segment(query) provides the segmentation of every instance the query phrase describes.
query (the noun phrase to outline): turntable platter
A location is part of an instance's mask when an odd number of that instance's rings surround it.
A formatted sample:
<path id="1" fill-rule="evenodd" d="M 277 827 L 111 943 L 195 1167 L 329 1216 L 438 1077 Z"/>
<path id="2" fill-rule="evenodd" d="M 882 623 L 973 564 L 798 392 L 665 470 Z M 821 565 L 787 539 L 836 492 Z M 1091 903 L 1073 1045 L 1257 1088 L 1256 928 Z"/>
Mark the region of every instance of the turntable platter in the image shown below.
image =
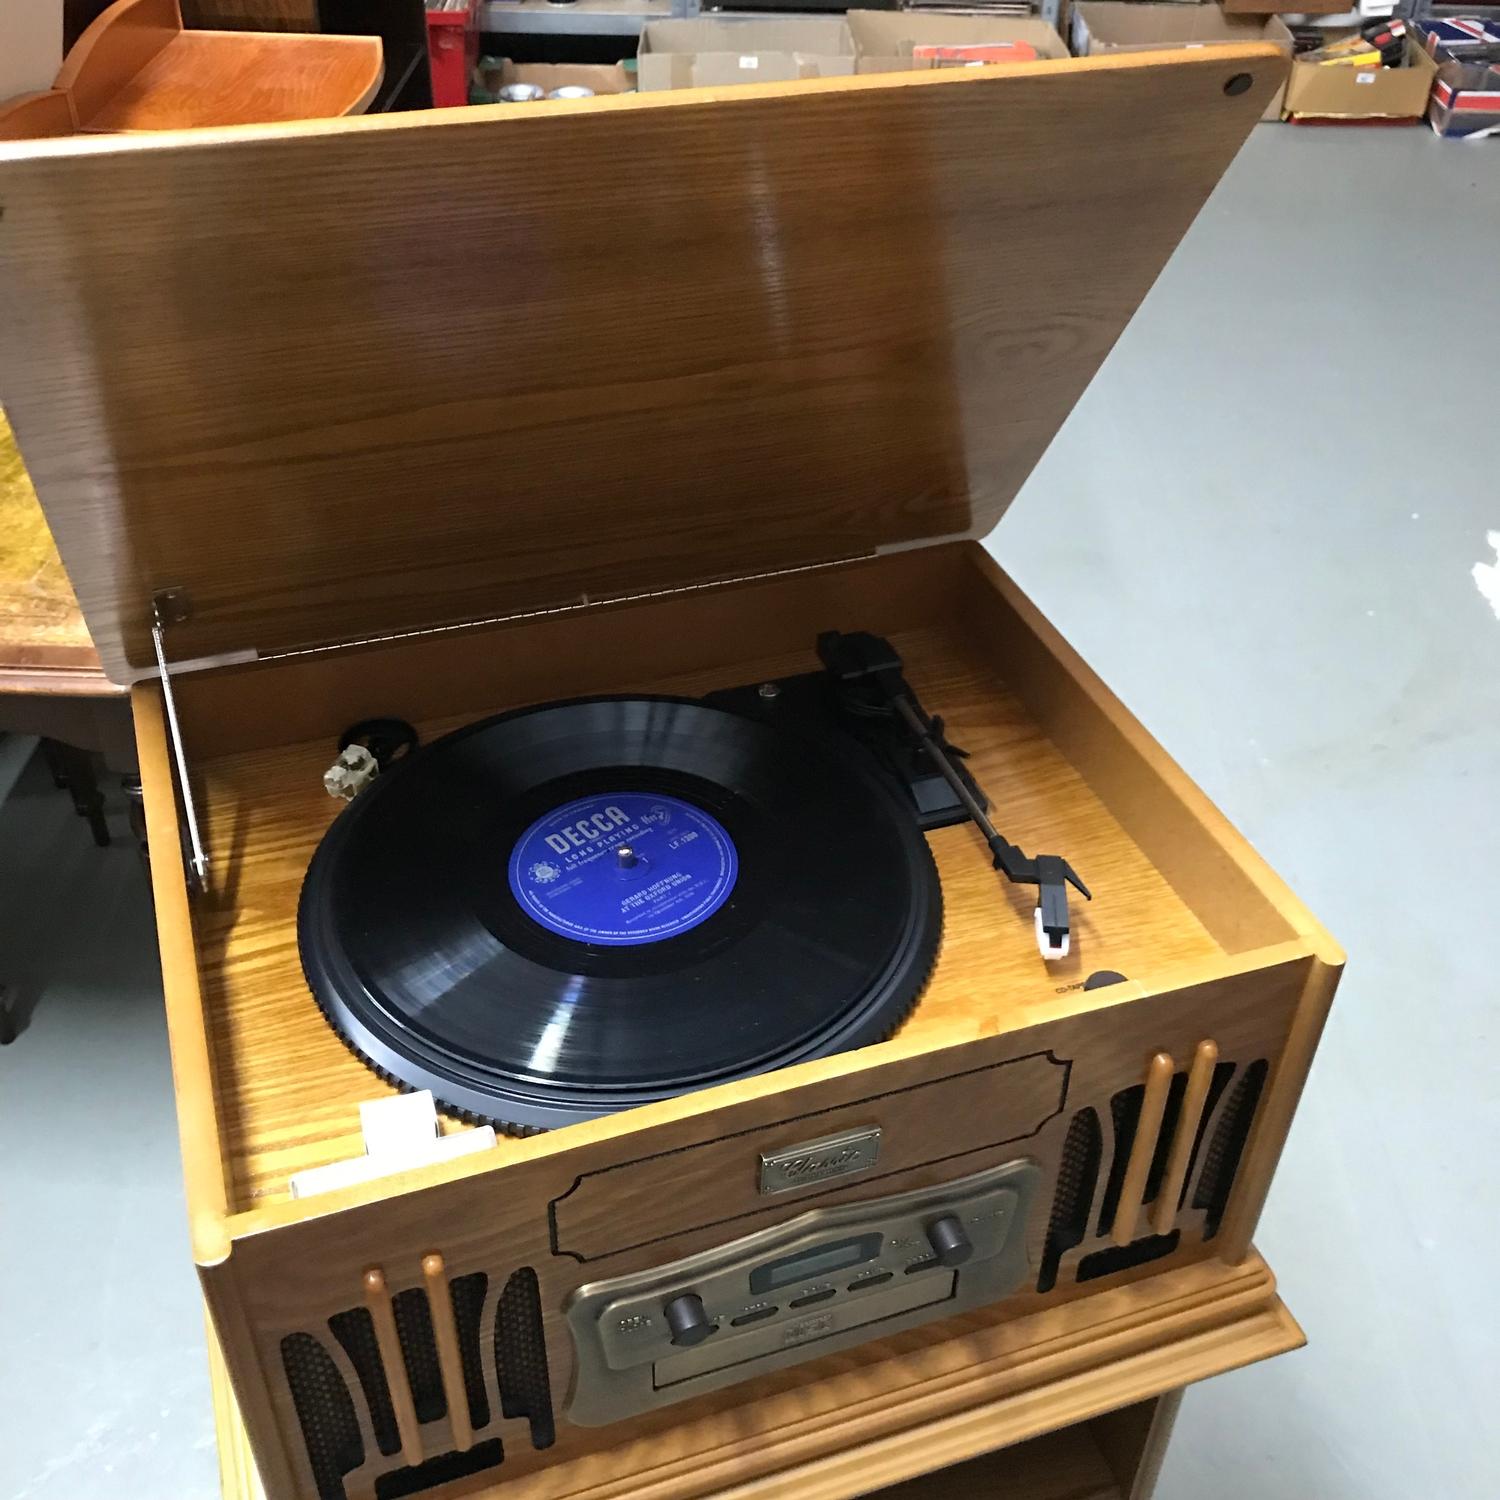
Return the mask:
<path id="1" fill-rule="evenodd" d="M 401 1086 L 430 1089 L 448 1111 L 525 1134 L 881 1040 L 899 1026 L 927 982 L 941 931 L 941 888 L 921 830 L 870 755 L 857 743 L 798 733 L 693 700 L 610 697 L 545 705 L 481 721 L 431 744 L 376 780 L 331 826 L 308 869 L 298 916 L 304 973 L 328 1020 L 360 1055 Z"/>

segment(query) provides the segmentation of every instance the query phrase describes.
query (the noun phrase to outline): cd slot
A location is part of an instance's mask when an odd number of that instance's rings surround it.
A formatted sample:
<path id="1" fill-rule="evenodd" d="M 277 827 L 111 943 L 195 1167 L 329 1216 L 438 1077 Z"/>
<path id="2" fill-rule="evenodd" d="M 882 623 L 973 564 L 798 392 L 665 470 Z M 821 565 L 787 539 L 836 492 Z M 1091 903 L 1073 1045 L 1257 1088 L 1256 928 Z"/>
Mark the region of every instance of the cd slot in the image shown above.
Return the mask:
<path id="1" fill-rule="evenodd" d="M 833 1336 L 952 1299 L 957 1287 L 957 1272 L 950 1271 L 945 1274 L 917 1277 L 901 1282 L 889 1290 L 868 1294 L 848 1302 L 838 1302 L 798 1320 L 778 1322 L 752 1332 L 720 1340 L 713 1339 L 695 1348 L 657 1360 L 654 1366 L 654 1387 L 659 1390 L 776 1354 L 791 1347 L 803 1348 Z"/>

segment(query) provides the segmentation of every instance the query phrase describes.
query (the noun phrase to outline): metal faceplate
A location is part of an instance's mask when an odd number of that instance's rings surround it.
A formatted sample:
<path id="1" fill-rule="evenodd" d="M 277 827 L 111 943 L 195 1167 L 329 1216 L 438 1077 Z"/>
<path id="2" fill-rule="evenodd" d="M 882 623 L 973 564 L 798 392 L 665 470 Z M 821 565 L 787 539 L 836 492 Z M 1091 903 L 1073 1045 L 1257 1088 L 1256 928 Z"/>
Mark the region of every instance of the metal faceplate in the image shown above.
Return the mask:
<path id="1" fill-rule="evenodd" d="M 786 1223 L 657 1268 L 579 1287 L 567 1301 L 566 1312 L 575 1344 L 575 1378 L 565 1415 L 580 1426 L 600 1426 L 795 1363 L 999 1300 L 1015 1289 L 1027 1274 L 1026 1228 L 1042 1171 L 1032 1159 L 1018 1159 L 959 1180 L 880 1199 L 806 1211 Z M 682 1296 L 701 1300 L 702 1318 L 695 1343 L 674 1342 L 664 1309 Z M 957 1220 L 970 1247 L 965 1259 L 945 1262 L 933 1251 L 932 1230 L 943 1220 Z"/>

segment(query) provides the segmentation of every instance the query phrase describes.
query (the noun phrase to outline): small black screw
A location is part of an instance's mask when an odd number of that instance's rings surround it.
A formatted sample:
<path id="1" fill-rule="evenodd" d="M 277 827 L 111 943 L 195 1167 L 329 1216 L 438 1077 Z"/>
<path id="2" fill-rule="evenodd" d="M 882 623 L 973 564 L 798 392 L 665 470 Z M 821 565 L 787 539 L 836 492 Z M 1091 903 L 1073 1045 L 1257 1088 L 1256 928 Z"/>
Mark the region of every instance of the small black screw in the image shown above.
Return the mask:
<path id="1" fill-rule="evenodd" d="M 1252 77 L 1247 73 L 1237 73 L 1229 78 L 1224 85 L 1224 93 L 1228 96 L 1233 97 L 1241 95 L 1251 87 Z"/>

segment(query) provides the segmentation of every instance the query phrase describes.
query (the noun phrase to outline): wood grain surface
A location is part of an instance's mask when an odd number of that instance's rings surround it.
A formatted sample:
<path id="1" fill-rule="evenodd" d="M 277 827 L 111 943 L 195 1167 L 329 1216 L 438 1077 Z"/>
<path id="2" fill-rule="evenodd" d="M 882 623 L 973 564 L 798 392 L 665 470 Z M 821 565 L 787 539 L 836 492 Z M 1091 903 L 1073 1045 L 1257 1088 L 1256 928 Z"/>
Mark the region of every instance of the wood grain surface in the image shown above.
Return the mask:
<path id="1" fill-rule="evenodd" d="M 50 693 L 87 696 L 117 696 L 120 690 L 104 676 L 75 595 L 13 439 L 5 414 L 0 410 L 0 693 Z"/>
<path id="2" fill-rule="evenodd" d="M 293 647 L 740 576 L 992 527 L 1100 364 L 1280 80 L 1285 61 L 1267 45 L 576 101 L 83 146 L 48 142 L 10 146 L 0 158 L 0 248 L 9 269 L 0 293 L 1 387 L 109 672 L 128 678 L 149 665 L 148 612 L 153 589 L 185 587 L 194 613 L 176 634 L 181 656 Z M 488 296 L 435 297 L 434 287 L 482 285 Z M 1224 88 L 1240 72 L 1254 81 L 1243 95 Z"/>
<path id="3" fill-rule="evenodd" d="M 268 34 L 185 30 L 177 0 L 117 0 L 93 21 L 69 53 L 53 87 L 66 98 L 71 118 L 66 127 L 45 134 L 158 131 L 288 121 L 359 112 L 372 100 L 382 78 L 382 48 L 378 37 Z M 21 138 L 14 130 L 0 138 Z"/>
<path id="4" fill-rule="evenodd" d="M 181 0 L 184 21 L 189 27 L 234 30 L 275 30 L 299 32 L 317 32 L 320 28 L 318 0 Z"/>
<path id="5" fill-rule="evenodd" d="M 143 132 L 323 118 L 362 111 L 374 97 L 383 77 L 382 48 L 379 38 L 276 33 L 183 31 L 134 75 L 123 81 L 88 116 L 80 116 L 82 129 L 92 132 Z"/>
<path id="6" fill-rule="evenodd" d="M 0 103 L 0 142 L 51 138 L 70 135 L 77 129 L 69 96 L 54 88 L 7 99 Z"/>
<path id="7" fill-rule="evenodd" d="M 969 825 L 940 830 L 929 837 L 944 885 L 944 945 L 930 986 L 904 1033 L 911 1043 L 998 1023 L 1017 1026 L 1050 1010 L 1058 990 L 1103 967 L 1141 978 L 1224 954 L 1181 895 L 1170 886 L 991 672 L 953 635 L 932 627 L 897 637 L 913 682 L 929 705 L 940 705 L 955 741 L 968 749 L 977 779 L 998 797 L 1006 835 L 1026 849 L 1063 850 L 1100 897 L 1094 904 L 1077 903 L 1073 954 L 1061 963 L 1045 964 L 1036 951 L 1031 919 L 1034 889 L 1006 886 L 993 872 L 979 835 Z M 308 992 L 296 946 L 295 907 L 310 856 L 340 807 L 320 785 L 336 745 L 322 740 L 211 760 L 200 765 L 201 806 L 215 869 L 215 888 L 196 916 L 204 1005 L 222 1090 L 226 1153 L 238 1206 L 285 1194 L 291 1172 L 362 1152 L 357 1103 L 390 1091 L 331 1032 Z M 750 657 L 726 671 L 640 684 L 652 690 L 691 693 L 761 678 L 786 664 Z M 456 726 L 461 719 L 423 722 L 424 739 Z M 809 649 L 798 666 L 813 671 L 817 663 Z"/>
<path id="8" fill-rule="evenodd" d="M 67 53 L 53 86 L 67 95 L 80 127 L 100 112 L 121 84 L 141 71 L 182 33 L 183 25 L 177 0 L 116 0 L 95 18 Z"/>
<path id="9" fill-rule="evenodd" d="M 975 546 L 898 553 L 874 562 L 603 611 L 258 666 L 189 674 L 178 693 L 212 860 L 212 887 L 189 924 L 179 873 L 168 863 L 157 897 L 170 1000 L 179 989 L 183 1036 L 179 1080 L 190 1085 L 199 1115 L 213 1096 L 224 1177 L 218 1200 L 237 1212 L 284 1196 L 291 1172 L 362 1152 L 357 1104 L 389 1090 L 332 1035 L 309 997 L 296 950 L 294 913 L 307 861 L 339 807 L 320 786 L 340 728 L 358 717 L 390 712 L 415 719 L 429 736 L 491 712 L 552 697 L 611 691 L 699 691 L 815 667 L 809 643 L 830 622 L 890 632 L 907 657 L 909 680 L 970 751 L 1007 834 L 1027 849 L 1063 849 L 1099 894 L 1096 904 L 1075 903 L 1077 945 L 1062 965 L 1043 964 L 1030 937 L 1029 891 L 1000 883 L 970 827 L 943 829 L 930 838 L 945 886 L 945 939 L 933 984 L 902 1036 L 918 1047 L 1067 1012 L 1084 1002 L 1081 978 L 1105 966 L 1142 979 L 1222 961 L 1225 955 L 1299 936 L 1337 958 L 1326 935 L 1070 651 L 1034 613 Z M 136 690 L 148 795 L 164 822 L 175 806 L 153 686 Z M 205 1141 L 208 1128 L 191 1113 L 183 1118 L 184 1140 Z M 1005 675 L 1020 665 L 1027 694 L 1017 697 Z M 1121 783 L 1122 795 L 1099 796 L 1099 781 Z"/>

